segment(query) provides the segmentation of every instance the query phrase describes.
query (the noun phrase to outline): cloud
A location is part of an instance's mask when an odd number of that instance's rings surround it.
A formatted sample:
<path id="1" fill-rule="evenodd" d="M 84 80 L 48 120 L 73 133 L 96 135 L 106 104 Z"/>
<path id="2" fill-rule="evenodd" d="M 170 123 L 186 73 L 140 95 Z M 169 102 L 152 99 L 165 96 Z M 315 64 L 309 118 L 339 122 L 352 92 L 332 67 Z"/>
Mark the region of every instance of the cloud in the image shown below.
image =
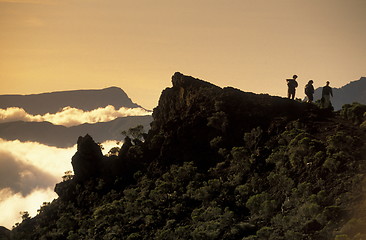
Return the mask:
<path id="1" fill-rule="evenodd" d="M 44 115 L 34 115 L 27 113 L 24 109 L 16 107 L 12 107 L 4 109 L 0 109 L 0 123 L 15 121 L 40 122 L 45 121 L 51 122 L 56 125 L 61 125 L 69 127 L 79 125 L 85 123 L 91 123 L 104 122 L 111 121 L 119 117 L 134 116 L 140 116 L 151 115 L 151 111 L 148 111 L 142 108 L 128 108 L 122 107 L 119 109 L 115 109 L 114 106 L 109 105 L 103 108 L 100 108 L 89 111 L 84 111 L 80 109 L 69 107 L 65 107 L 60 111 L 56 113 L 52 114 L 48 113 Z"/>
<path id="2" fill-rule="evenodd" d="M 56 183 L 62 181 L 62 177 L 66 171 L 72 170 L 71 159 L 77 149 L 76 145 L 69 148 L 61 148 L 53 147 L 33 142 L 8 141 L 0 138 L 0 211 L 1 215 L 0 220 L 0 226 L 4 226 L 10 229 L 15 223 L 21 221 L 21 216 L 18 212 L 28 211 L 31 216 L 35 216 L 43 202 L 50 202 L 58 196 L 53 190 Z M 111 148 L 117 146 L 116 141 L 107 141 L 102 143 L 104 149 L 102 154 L 107 154 Z"/>
<path id="3" fill-rule="evenodd" d="M 18 166 L 22 163 L 30 169 L 30 166 L 32 166 L 36 169 L 40 169 L 45 172 L 57 178 L 56 181 L 60 181 L 65 171 L 72 170 L 71 161 L 72 156 L 76 153 L 76 145 L 70 148 L 62 148 L 52 147 L 34 142 L 21 142 L 18 140 L 10 141 L 4 140 L 0 138 L 0 156 L 7 156 L 15 161 Z"/>
<path id="4" fill-rule="evenodd" d="M 57 178 L 32 165 L 19 161 L 11 154 L 9 152 L 0 150 L 0 189 L 4 189 L 8 188 L 17 193 L 21 193 L 22 196 L 25 196 L 31 193 L 33 189 L 38 188 L 45 188 L 52 187 L 57 180 Z"/>
<path id="5" fill-rule="evenodd" d="M 20 212 L 28 211 L 31 217 L 36 215 L 38 210 L 43 202 L 49 202 L 56 198 L 57 194 L 53 192 L 53 188 L 41 189 L 36 189 L 32 191 L 29 195 L 23 196 L 22 194 L 13 192 L 9 187 L 4 189 L 0 189 L 0 210 L 1 214 L 0 221 L 0 226 L 4 226 L 9 229 L 10 229 L 14 226 L 16 222 L 21 222 L 21 216 Z"/>

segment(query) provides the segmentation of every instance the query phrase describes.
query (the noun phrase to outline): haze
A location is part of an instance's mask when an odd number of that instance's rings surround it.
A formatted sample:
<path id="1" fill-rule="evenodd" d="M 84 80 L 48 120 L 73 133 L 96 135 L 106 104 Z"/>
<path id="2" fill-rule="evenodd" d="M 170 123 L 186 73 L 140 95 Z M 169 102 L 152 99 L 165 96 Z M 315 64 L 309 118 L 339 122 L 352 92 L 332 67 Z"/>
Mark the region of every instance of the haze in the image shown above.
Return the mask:
<path id="1" fill-rule="evenodd" d="M 300 86 L 304 86 L 309 79 L 313 79 L 316 87 L 323 86 L 328 79 L 333 87 L 340 87 L 351 81 L 366 75 L 366 30 L 366 0 L 233 0 L 226 1 L 214 0 L 185 1 L 169 0 L 143 0 L 139 1 L 109 0 L 0 0 L 0 94 L 25 94 L 64 90 L 99 88 L 118 86 L 124 89 L 133 100 L 149 110 L 156 106 L 162 89 L 170 85 L 170 76 L 177 71 L 212 82 L 220 86 L 233 86 L 242 90 L 282 96 L 286 96 L 285 79 L 297 73 Z"/>

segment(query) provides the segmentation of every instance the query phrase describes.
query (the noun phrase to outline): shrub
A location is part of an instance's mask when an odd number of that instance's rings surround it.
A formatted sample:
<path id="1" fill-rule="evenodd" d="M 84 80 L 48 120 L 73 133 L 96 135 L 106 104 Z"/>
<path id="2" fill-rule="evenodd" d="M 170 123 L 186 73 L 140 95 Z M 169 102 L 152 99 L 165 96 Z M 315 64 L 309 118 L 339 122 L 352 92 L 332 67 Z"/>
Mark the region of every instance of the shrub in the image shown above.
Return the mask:
<path id="1" fill-rule="evenodd" d="M 341 111 L 340 110 L 340 115 L 344 118 L 353 122 L 354 124 L 359 125 L 364 121 L 366 120 L 364 115 L 366 111 L 366 106 L 356 102 L 352 104 L 347 104 L 343 105 Z"/>

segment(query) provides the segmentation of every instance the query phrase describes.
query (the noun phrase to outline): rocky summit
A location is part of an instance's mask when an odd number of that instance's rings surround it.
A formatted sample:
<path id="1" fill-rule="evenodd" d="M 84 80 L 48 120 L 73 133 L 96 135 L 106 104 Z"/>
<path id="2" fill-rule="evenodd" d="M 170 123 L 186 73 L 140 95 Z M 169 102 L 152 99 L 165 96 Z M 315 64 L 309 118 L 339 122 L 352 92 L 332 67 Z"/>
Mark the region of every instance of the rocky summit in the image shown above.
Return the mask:
<path id="1" fill-rule="evenodd" d="M 124 145 L 119 149 L 111 149 L 110 154 L 103 156 L 98 146 L 89 135 L 79 138 L 77 152 L 72 159 L 75 176 L 67 175 L 55 188 L 59 198 L 41 207 L 37 216 L 33 218 L 26 216 L 11 232 L 11 239 L 220 239 L 325 239 L 361 239 L 365 237 L 365 181 L 366 161 L 365 106 L 358 104 L 348 105 L 337 112 L 320 108 L 316 105 L 263 94 L 254 94 L 229 87 L 221 88 L 210 83 L 176 72 L 172 78 L 172 86 L 162 92 L 158 106 L 154 109 L 152 126 L 148 133 L 143 133 L 138 126 L 127 131 Z"/>
<path id="2" fill-rule="evenodd" d="M 155 138 L 159 138 L 162 141 L 160 146 L 162 155 L 161 158 L 170 161 L 177 161 L 180 159 L 183 161 L 211 161 L 216 158 L 212 158 L 213 151 L 210 145 L 211 141 L 218 137 L 222 138 L 223 144 L 227 147 L 239 146 L 243 144 L 243 137 L 245 132 L 249 132 L 254 128 L 259 127 L 274 135 L 279 124 L 300 118 L 306 119 L 312 116 L 311 112 L 316 110 L 313 105 L 304 104 L 279 97 L 275 97 L 263 94 L 257 94 L 245 92 L 229 87 L 223 89 L 212 84 L 192 77 L 186 76 L 180 73 L 175 73 L 172 79 L 173 87 L 164 90 L 160 98 L 158 107 L 154 109 L 153 116 L 154 119 L 147 143 L 151 145 L 155 143 Z M 176 154 L 178 150 L 181 154 Z"/>

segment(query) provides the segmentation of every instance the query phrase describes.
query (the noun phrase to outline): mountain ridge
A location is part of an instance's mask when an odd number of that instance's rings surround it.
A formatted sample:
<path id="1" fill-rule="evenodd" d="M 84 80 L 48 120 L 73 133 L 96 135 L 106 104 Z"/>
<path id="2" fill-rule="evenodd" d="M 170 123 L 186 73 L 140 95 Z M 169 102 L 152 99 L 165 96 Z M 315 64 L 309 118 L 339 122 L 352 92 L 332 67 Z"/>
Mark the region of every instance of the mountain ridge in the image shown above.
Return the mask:
<path id="1" fill-rule="evenodd" d="M 88 111 L 101 107 L 105 107 L 111 105 L 118 109 L 121 107 L 132 108 L 142 107 L 132 101 L 122 89 L 117 87 L 108 87 L 110 88 L 85 90 L 80 90 L 60 91 L 36 94 L 24 95 L 0 95 L 0 108 L 17 107 L 22 108 L 27 112 L 34 115 L 38 114 L 42 115 L 48 113 L 55 113 L 68 106 Z"/>
<path id="2" fill-rule="evenodd" d="M 0 138 L 7 140 L 31 141 L 40 143 L 45 145 L 63 148 L 74 146 L 78 137 L 88 134 L 92 135 L 98 142 L 101 142 L 109 140 L 113 140 L 120 141 L 123 137 L 120 133 L 138 125 L 142 125 L 146 131 L 150 129 L 150 123 L 152 120 L 152 116 L 130 116 L 126 117 L 121 117 L 111 121 L 92 124 L 87 123 L 71 127 L 67 127 L 60 125 L 55 125 L 49 122 L 28 122 L 20 121 L 4 123 L 0 123 Z"/>

